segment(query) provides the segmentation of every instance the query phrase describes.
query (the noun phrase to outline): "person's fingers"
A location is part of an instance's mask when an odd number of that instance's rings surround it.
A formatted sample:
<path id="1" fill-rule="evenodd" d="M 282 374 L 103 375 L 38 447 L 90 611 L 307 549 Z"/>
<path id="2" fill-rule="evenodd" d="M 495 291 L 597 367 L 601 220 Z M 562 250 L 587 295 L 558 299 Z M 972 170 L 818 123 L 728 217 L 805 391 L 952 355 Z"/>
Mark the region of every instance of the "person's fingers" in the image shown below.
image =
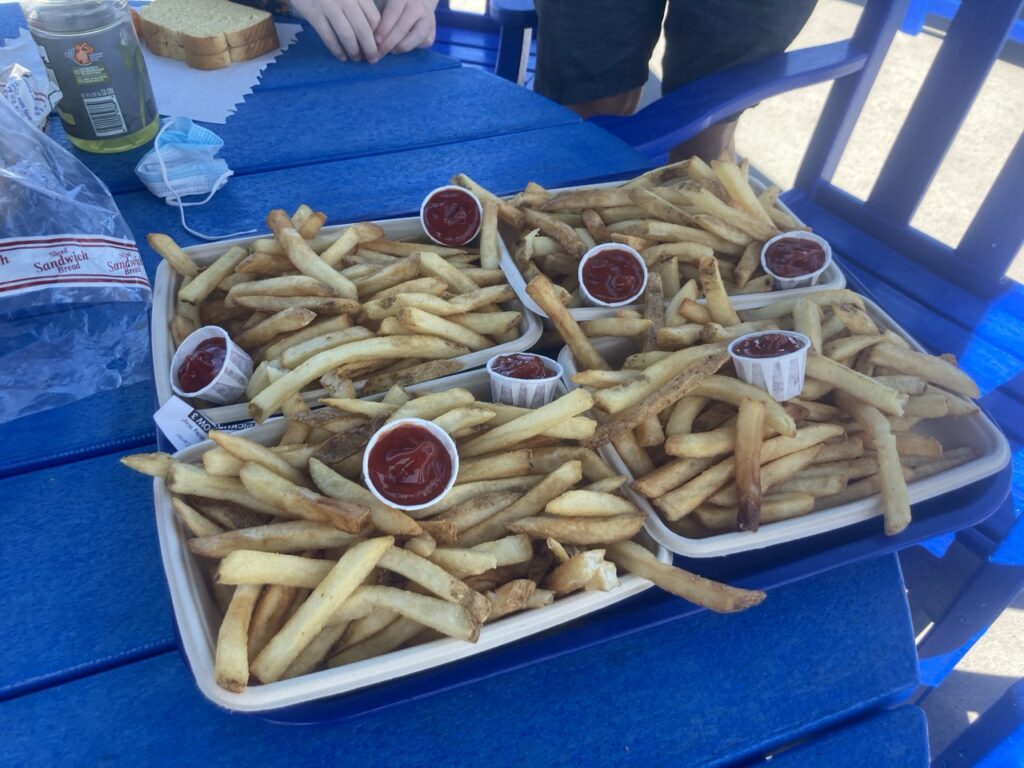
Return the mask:
<path id="1" fill-rule="evenodd" d="M 371 29 L 375 31 L 379 26 L 381 19 L 381 14 L 374 0 L 357 0 L 358 4 L 362 8 L 364 15 L 368 22 Z"/>
<path id="2" fill-rule="evenodd" d="M 328 17 L 332 28 L 341 46 L 350 60 L 360 60 L 360 47 L 355 33 L 343 6 L 335 4 L 331 6 Z"/>
<path id="3" fill-rule="evenodd" d="M 305 18 L 312 26 L 326 46 L 335 57 L 343 61 L 347 60 L 347 56 L 343 50 L 329 20 L 323 15 L 317 14 L 315 15 L 311 14 Z"/>
<path id="4" fill-rule="evenodd" d="M 400 18 L 407 14 L 408 5 L 407 0 L 388 0 L 381 15 L 380 22 L 376 25 L 375 32 L 375 37 L 379 46 L 383 46 L 382 45 Z"/>
<path id="5" fill-rule="evenodd" d="M 379 58 L 378 48 L 369 22 L 361 7 L 355 4 L 345 6 L 345 13 L 358 45 L 358 51 L 362 57 L 371 63 L 375 63 Z"/>
<path id="6" fill-rule="evenodd" d="M 409 34 L 417 22 L 418 18 L 413 9 L 407 7 L 406 10 L 397 21 L 386 37 L 381 43 L 379 49 L 383 56 L 393 51 Z"/>
<path id="7" fill-rule="evenodd" d="M 434 42 L 435 28 L 433 16 L 432 15 L 420 18 L 413 27 L 409 34 L 400 42 L 395 47 L 394 52 L 399 53 L 403 53 L 408 52 L 417 48 L 430 46 Z"/>

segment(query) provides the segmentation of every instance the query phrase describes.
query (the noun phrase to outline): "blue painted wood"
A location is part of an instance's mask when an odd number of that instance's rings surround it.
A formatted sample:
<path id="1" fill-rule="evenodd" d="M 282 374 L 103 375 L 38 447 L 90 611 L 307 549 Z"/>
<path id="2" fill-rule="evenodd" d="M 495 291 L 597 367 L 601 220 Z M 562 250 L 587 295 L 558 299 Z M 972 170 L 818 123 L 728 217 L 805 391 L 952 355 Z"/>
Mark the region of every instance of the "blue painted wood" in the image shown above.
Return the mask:
<path id="1" fill-rule="evenodd" d="M 465 172 L 500 194 L 521 190 L 530 179 L 551 187 L 569 184 L 597 173 L 636 172 L 648 166 L 645 157 L 590 124 L 576 123 L 495 137 L 254 174 L 232 179 L 216 196 L 212 205 L 189 209 L 187 216 L 192 227 L 210 233 L 235 231 L 254 225 L 262 230 L 265 213 L 276 206 L 291 210 L 304 202 L 326 212 L 331 223 L 415 214 L 428 190 L 445 183 L 454 173 Z M 183 244 L 196 243 L 179 225 L 176 211 L 145 191 L 119 195 L 116 201 L 140 241 L 149 231 L 165 231 Z M 157 257 L 142 243 L 143 258 L 151 272 Z"/>
<path id="2" fill-rule="evenodd" d="M 0 498 L 4 499 L 4 534 L 0 539 L 0 562 L 5 563 L 4 608 L 0 615 L 0 698 L 5 698 L 168 650 L 172 645 L 172 615 L 162 569 L 153 519 L 152 480 L 118 465 L 119 454 L 108 455 L 0 480 Z"/>
<path id="3" fill-rule="evenodd" d="M 537 17 L 534 5 L 534 0 L 491 0 L 488 7 L 489 16 L 500 24 L 522 28 L 535 28 L 537 24 Z"/>
<path id="4" fill-rule="evenodd" d="M 935 175 L 998 55 L 1013 23 L 1024 4 L 1024 0 L 965 0 L 948 31 L 925 80 L 877 178 L 866 205 L 887 219 L 900 225 L 908 224 Z"/>
<path id="5" fill-rule="evenodd" d="M 797 174 L 795 187 L 812 192 L 822 180 L 829 180 L 833 176 L 865 102 L 907 6 L 908 0 L 867 0 L 851 42 L 858 49 L 868 52 L 868 58 L 861 70 L 855 75 L 839 80 L 833 85 Z"/>
<path id="6" fill-rule="evenodd" d="M 3 438 L 0 442 L 0 478 L 80 459 L 153 444 L 156 431 L 150 415 L 153 409 L 153 385 L 150 380 L 129 387 L 97 394 L 72 404 L 18 419 L 3 425 Z"/>
<path id="7" fill-rule="evenodd" d="M 931 15 L 948 22 L 954 18 L 960 7 L 960 0 L 911 0 L 911 4 L 900 30 L 913 36 L 920 32 L 924 27 L 927 15 Z M 1018 43 L 1024 43 L 1024 19 L 1018 19 L 1012 26 L 1009 38 Z"/>
<path id="8" fill-rule="evenodd" d="M 225 125 L 209 125 L 226 143 L 220 154 L 237 176 L 257 172 L 442 144 L 452 144 L 490 136 L 501 136 L 528 130 L 581 122 L 577 115 L 533 93 L 482 72 L 464 67 L 399 77 L 292 87 L 287 92 L 287 102 L 282 105 L 280 89 L 255 91 Z M 133 169 L 149 147 L 111 156 L 74 151 L 116 193 L 145 189 Z M 57 119 L 53 135 L 70 148 Z"/>
<path id="9" fill-rule="evenodd" d="M 865 720 L 822 735 L 773 756 L 770 765 L 774 768 L 819 768 L 824 765 L 833 768 L 925 768 L 929 765 L 927 723 L 924 713 L 915 706 L 903 706 L 873 716 Z"/>
<path id="10" fill-rule="evenodd" d="M 667 94 L 633 116 L 598 116 L 591 121 L 653 158 L 666 152 L 674 146 L 716 123 L 771 96 L 815 83 L 848 76 L 862 69 L 868 60 L 868 50 L 848 41 L 844 41 L 777 55 L 709 75 Z"/>
<path id="11" fill-rule="evenodd" d="M 1022 134 L 956 249 L 956 258 L 951 265 L 959 275 L 967 269 L 972 276 L 972 284 L 985 281 L 981 286 L 991 293 L 993 287 L 1005 280 L 1005 272 L 1024 240 L 1024 217 L 1019 215 L 1021 201 L 1024 197 L 1024 134 Z"/>
<path id="12" fill-rule="evenodd" d="M 177 655 L 165 655 L 2 704 L 5 761 L 18 765 L 120 763 L 155 764 L 172 759 L 179 764 L 236 765 L 257 760 L 268 767 L 333 759 L 342 749 L 347 765 L 496 764 L 538 765 L 615 764 L 712 764 L 757 754 L 901 696 L 917 681 L 912 638 L 896 558 L 885 557 L 772 592 L 764 606 L 742 614 L 723 616 L 702 613 L 685 624 L 674 623 L 516 669 L 490 659 L 517 655 L 521 644 L 330 703 L 345 723 L 310 729 L 283 729 L 253 718 L 226 714 L 203 702 Z M 473 678 L 450 688 L 438 683 L 470 665 L 477 667 Z M 360 697 L 362 716 L 344 710 L 345 701 Z M 396 702 L 389 691 L 398 684 L 408 688 Z M 544 644 L 558 646 L 561 632 L 553 632 Z"/>
<path id="13" fill-rule="evenodd" d="M 933 766 L 937 768 L 1002 768 L 1006 766 L 1019 766 L 1024 764 L 1024 681 L 1016 681 L 997 702 L 985 712 L 959 737 L 934 759 Z"/>
<path id="14" fill-rule="evenodd" d="M 906 13 L 900 26 L 900 31 L 912 35 L 918 34 L 923 28 L 926 16 L 929 11 L 930 0 L 910 0 Z"/>

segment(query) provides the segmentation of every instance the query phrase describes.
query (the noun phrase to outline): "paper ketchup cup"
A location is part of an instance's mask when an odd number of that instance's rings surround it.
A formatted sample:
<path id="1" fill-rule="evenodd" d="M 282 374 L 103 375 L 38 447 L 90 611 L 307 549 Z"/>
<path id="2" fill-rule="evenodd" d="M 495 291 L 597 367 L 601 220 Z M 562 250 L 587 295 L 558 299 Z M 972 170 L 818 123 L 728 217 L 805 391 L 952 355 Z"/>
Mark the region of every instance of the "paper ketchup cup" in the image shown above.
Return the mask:
<path id="1" fill-rule="evenodd" d="M 578 268 L 578 278 L 580 294 L 584 302 L 593 306 L 610 307 L 621 307 L 635 302 L 642 296 L 648 282 L 648 271 L 643 258 L 636 250 L 626 245 L 617 243 L 604 243 L 589 249 L 581 259 Z M 608 260 L 610 254 L 616 252 L 624 252 L 623 261 L 631 256 L 636 268 L 629 281 L 639 285 L 621 298 L 611 299 L 608 295 L 603 298 L 592 293 L 594 286 L 588 289 L 587 280 L 593 275 L 590 271 L 599 262 Z M 601 264 L 602 269 L 607 270 L 609 264 Z"/>
<path id="2" fill-rule="evenodd" d="M 760 258 L 761 265 L 765 272 L 773 278 L 773 288 L 781 290 L 815 285 L 820 278 L 832 263 L 832 253 L 830 245 L 825 239 L 811 232 L 803 231 L 788 231 L 780 234 L 766 241 L 762 247 Z M 776 273 L 769 265 L 768 254 L 773 245 L 784 239 L 791 239 L 809 241 L 820 245 L 824 253 L 824 260 L 821 266 L 815 270 L 796 276 L 784 276 Z"/>
<path id="3" fill-rule="evenodd" d="M 227 332 L 217 326 L 205 326 L 198 329 L 185 338 L 173 355 L 169 373 L 172 390 L 179 396 L 189 398 L 198 398 L 217 404 L 229 404 L 237 402 L 243 395 L 250 376 L 253 370 L 253 362 L 250 356 L 231 340 Z M 223 362 L 206 385 L 192 391 L 185 389 L 179 379 L 179 373 L 187 358 L 195 353 L 203 343 L 214 339 L 224 340 L 225 348 Z"/>
<path id="4" fill-rule="evenodd" d="M 798 396 L 804 387 L 807 354 L 811 343 L 807 336 L 789 331 L 762 331 L 742 336 L 732 341 L 727 348 L 740 380 L 766 390 L 776 401 L 786 401 Z M 779 337 L 779 335 L 801 344 L 799 349 L 770 356 L 756 357 L 743 354 L 745 345 L 768 346 L 769 337 Z"/>
<path id="5" fill-rule="evenodd" d="M 426 508 L 442 499 L 452 488 L 459 470 L 459 458 L 456 446 L 451 437 L 438 425 L 420 418 L 404 418 L 387 423 L 372 435 L 363 453 L 362 468 L 364 483 L 373 496 L 383 503 L 394 508 L 410 511 Z M 448 458 L 447 468 L 437 452 L 438 446 Z M 424 443 L 431 444 L 431 449 L 424 451 L 419 447 Z M 405 474 L 404 479 L 394 469 L 400 466 Z"/>
<path id="6" fill-rule="evenodd" d="M 493 401 L 525 408 L 536 408 L 551 402 L 555 397 L 562 374 L 562 366 L 555 361 L 542 356 L 528 353 L 516 353 L 493 357 L 488 361 L 486 368 L 490 378 L 492 397 Z M 522 358 L 540 362 L 550 374 L 543 378 L 521 378 L 499 372 L 504 362 L 511 358 Z"/>
<path id="7" fill-rule="evenodd" d="M 440 245 L 448 247 L 458 247 L 467 245 L 477 237 L 482 223 L 483 211 L 481 203 L 474 193 L 458 185 L 445 185 L 432 190 L 423 200 L 420 210 L 420 220 L 423 230 L 431 240 Z"/>

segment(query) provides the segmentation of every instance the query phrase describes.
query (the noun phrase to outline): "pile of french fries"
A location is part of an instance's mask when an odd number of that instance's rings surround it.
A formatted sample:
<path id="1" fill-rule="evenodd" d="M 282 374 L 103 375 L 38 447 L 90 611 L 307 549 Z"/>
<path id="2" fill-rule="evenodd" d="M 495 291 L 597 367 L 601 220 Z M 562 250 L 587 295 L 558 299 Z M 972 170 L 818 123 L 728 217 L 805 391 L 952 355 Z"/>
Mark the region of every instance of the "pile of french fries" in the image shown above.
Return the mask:
<path id="1" fill-rule="evenodd" d="M 649 500 L 673 531 L 692 538 L 705 537 L 805 515 L 880 493 L 886 534 L 900 533 L 911 522 L 907 482 L 924 478 L 977 458 L 970 447 L 947 447 L 914 428 L 924 420 L 977 414 L 978 387 L 950 355 L 933 356 L 912 350 L 904 338 L 879 326 L 865 310 L 863 299 L 851 290 L 822 291 L 739 313 L 732 307 L 715 264 L 702 264 L 700 278 L 707 303 L 688 306 L 685 324 L 671 324 L 664 303 L 648 300 L 643 316 L 627 309 L 600 321 L 577 323 L 561 302 L 556 288 L 544 275 L 532 279 L 527 291 L 549 315 L 573 353 L 578 371 L 572 380 L 593 395 L 600 426 L 584 444 L 594 448 L 611 442 L 633 475 L 632 490 Z M 738 380 L 726 349 L 730 341 L 750 332 L 791 329 L 810 338 L 804 389 L 798 398 L 778 403 L 765 390 Z M 630 336 L 633 353 L 615 370 L 590 341 L 593 335 Z"/>
<path id="2" fill-rule="evenodd" d="M 577 275 L 578 263 L 585 252 L 597 244 L 616 242 L 631 246 L 643 256 L 655 286 L 650 299 L 666 298 L 674 305 L 701 297 L 699 271 L 708 260 L 716 262 L 726 291 L 732 295 L 771 291 L 773 281 L 760 267 L 760 251 L 764 242 L 783 231 L 808 230 L 777 204 L 779 188 L 770 186 L 758 196 L 749 184 L 748 162 L 714 161 L 709 165 L 695 156 L 645 173 L 617 187 L 589 188 L 551 193 L 533 182 L 510 201 L 501 200 L 462 173 L 451 179 L 494 206 L 500 219 L 518 234 L 512 256 L 527 283 L 542 273 L 552 281 L 564 306 L 582 307 Z"/>
<path id="3" fill-rule="evenodd" d="M 495 209 L 489 205 L 485 212 L 479 249 L 441 247 L 430 243 L 390 241 L 376 224 L 356 223 L 330 236 L 318 236 L 326 216 L 302 205 L 290 218 L 283 210 L 273 210 L 266 219 L 274 238 L 259 238 L 246 247 L 234 246 L 203 269 L 166 234 L 149 234 L 148 242 L 182 278 L 170 330 L 175 346 L 201 325 L 220 325 L 257 363 L 244 396 L 260 422 L 325 375 L 324 388 L 342 379 L 368 379 L 366 393 L 383 392 L 395 383 L 406 384 L 437 378 L 460 370 L 460 362 L 450 359 L 517 339 L 522 312 L 498 306 L 516 298 L 499 267 Z"/>
<path id="4" fill-rule="evenodd" d="M 596 451 L 582 445 L 596 433 L 590 394 L 578 388 L 535 410 L 479 401 L 466 389 L 456 388 L 415 396 L 395 385 L 379 402 L 357 399 L 350 380 L 311 419 L 289 419 L 277 445 L 265 445 L 238 434 L 210 432 L 216 445 L 202 454 L 202 465 L 180 462 L 165 454 L 139 454 L 122 460 L 136 471 L 163 478 L 193 555 L 209 565 L 211 584 L 223 612 L 215 653 L 216 682 L 227 690 L 242 691 L 252 680 L 267 684 L 324 668 L 344 665 L 443 636 L 474 642 L 482 625 L 518 611 L 540 608 L 578 590 L 613 590 L 624 571 L 643 577 L 672 593 L 716 611 L 738 611 L 763 601 L 765 593 L 733 588 L 666 565 L 637 540 L 646 516 L 619 491 L 628 478 L 616 474 Z M 360 480 L 361 456 L 371 435 L 384 423 L 407 416 L 433 420 L 456 440 L 461 462 L 453 490 L 427 509 L 407 513 L 378 502 Z"/>

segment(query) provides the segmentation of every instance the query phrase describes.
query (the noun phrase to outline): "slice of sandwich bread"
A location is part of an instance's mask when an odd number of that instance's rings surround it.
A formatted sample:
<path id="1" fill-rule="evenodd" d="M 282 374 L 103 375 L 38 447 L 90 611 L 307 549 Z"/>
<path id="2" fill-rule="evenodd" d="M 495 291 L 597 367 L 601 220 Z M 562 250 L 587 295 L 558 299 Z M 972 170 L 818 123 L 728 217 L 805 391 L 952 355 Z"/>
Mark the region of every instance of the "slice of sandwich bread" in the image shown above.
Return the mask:
<path id="1" fill-rule="evenodd" d="M 201 69 L 215 69 L 229 66 L 231 62 L 249 60 L 280 47 L 272 17 L 269 13 L 225 0 L 155 0 L 139 10 L 141 32 L 147 46 L 155 54 L 184 61 L 190 66 Z"/>

